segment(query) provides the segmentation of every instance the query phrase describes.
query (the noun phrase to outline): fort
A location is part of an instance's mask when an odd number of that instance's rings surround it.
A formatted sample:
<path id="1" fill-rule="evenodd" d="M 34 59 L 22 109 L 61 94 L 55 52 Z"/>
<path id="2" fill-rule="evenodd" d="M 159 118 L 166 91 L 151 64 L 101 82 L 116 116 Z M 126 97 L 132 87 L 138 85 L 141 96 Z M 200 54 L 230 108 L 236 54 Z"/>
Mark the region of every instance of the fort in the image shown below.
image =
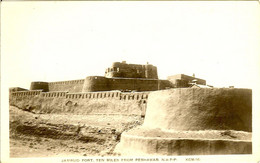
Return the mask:
<path id="1" fill-rule="evenodd" d="M 30 90 L 18 87 L 9 88 L 10 98 L 10 105 L 17 107 L 35 114 L 62 114 L 95 115 L 117 115 L 145 117 L 142 125 L 138 127 L 122 133 L 120 141 L 115 150 L 122 155 L 136 155 L 137 153 L 143 155 L 170 155 L 225 154 L 247 154 L 252 153 L 252 143 L 251 139 L 252 125 L 252 90 L 248 89 L 230 88 L 216 88 L 206 85 L 206 80 L 182 74 L 170 76 L 166 80 L 158 79 L 157 67 L 147 63 L 146 65 L 128 64 L 125 61 L 112 63 L 111 67 L 107 68 L 104 76 L 89 76 L 84 79 L 65 81 L 52 82 L 38 81 L 31 82 Z"/>
<path id="2" fill-rule="evenodd" d="M 42 81 L 32 81 L 29 90 L 18 87 L 9 88 L 10 96 L 10 104 L 21 107 L 21 108 L 32 109 L 36 112 L 40 110 L 41 113 L 47 113 L 51 109 L 54 113 L 65 112 L 68 102 L 77 103 L 76 107 L 79 113 L 79 108 L 84 108 L 86 114 L 95 114 L 98 110 L 92 109 L 90 103 L 98 103 L 103 100 L 101 109 L 97 112 L 99 113 L 124 114 L 139 115 L 144 116 L 148 97 L 151 92 L 173 88 L 184 88 L 193 86 L 193 81 L 196 80 L 198 84 L 207 85 L 205 80 L 182 74 L 173 76 L 169 76 L 167 80 L 158 79 L 157 67 L 147 63 L 146 65 L 132 64 L 128 64 L 124 61 L 120 62 L 114 62 L 110 67 L 105 70 L 105 76 L 88 76 L 84 79 L 65 81 L 50 82 Z M 41 101 L 41 104 L 35 105 L 36 101 Z M 110 102 L 114 100 L 114 104 Z M 115 109 L 107 109 L 111 107 Z"/>
<path id="3" fill-rule="evenodd" d="M 192 80 L 197 80 L 199 85 L 200 84 L 206 85 L 206 81 L 201 79 L 186 75 L 182 74 L 177 75 L 168 77 L 168 80 L 164 80 L 158 79 L 157 67 L 147 63 L 146 65 L 128 64 L 125 61 L 121 62 L 116 62 L 112 63 L 111 67 L 107 68 L 104 76 L 89 76 L 84 79 L 74 80 L 68 81 L 48 82 L 36 81 L 31 83 L 30 90 L 41 90 L 45 92 L 63 91 L 72 93 L 81 92 L 86 92 L 109 91 L 115 90 L 126 91 L 134 91 L 138 92 L 143 91 L 153 91 L 166 89 L 170 88 L 189 87 Z"/>

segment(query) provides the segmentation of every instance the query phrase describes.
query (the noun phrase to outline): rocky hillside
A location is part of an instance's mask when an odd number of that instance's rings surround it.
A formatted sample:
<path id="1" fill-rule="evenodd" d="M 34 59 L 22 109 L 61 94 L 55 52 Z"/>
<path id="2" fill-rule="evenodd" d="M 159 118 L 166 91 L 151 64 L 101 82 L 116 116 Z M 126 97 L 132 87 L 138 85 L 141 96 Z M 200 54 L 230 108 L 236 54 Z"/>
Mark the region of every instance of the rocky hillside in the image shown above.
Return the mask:
<path id="1" fill-rule="evenodd" d="M 118 155 L 113 153 L 115 146 L 120 140 L 121 133 L 142 124 L 144 119 L 139 116 L 131 115 L 118 115 L 94 114 L 90 115 L 60 114 L 42 114 L 20 109 L 14 106 L 10 106 L 10 157 L 40 157 L 63 156 L 105 156 Z"/>

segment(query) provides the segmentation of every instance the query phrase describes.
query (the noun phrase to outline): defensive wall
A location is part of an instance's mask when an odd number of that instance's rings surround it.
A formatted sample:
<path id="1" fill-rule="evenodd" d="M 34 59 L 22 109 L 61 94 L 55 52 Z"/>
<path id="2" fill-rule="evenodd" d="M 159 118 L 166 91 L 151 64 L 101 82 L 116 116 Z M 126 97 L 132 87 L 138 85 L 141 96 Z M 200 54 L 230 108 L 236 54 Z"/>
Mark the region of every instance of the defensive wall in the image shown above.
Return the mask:
<path id="1" fill-rule="evenodd" d="M 59 91 L 76 92 L 82 92 L 82 90 L 85 80 L 83 79 L 78 79 L 80 80 L 75 80 L 63 81 L 53 82 L 49 82 L 49 91 Z"/>
<path id="2" fill-rule="evenodd" d="M 27 97 L 39 95 L 42 93 L 42 90 L 35 90 L 31 91 L 21 91 L 11 92 L 11 96 L 12 98 L 19 97 Z"/>
<path id="3" fill-rule="evenodd" d="M 150 92 L 139 92 L 129 93 L 117 91 L 101 92 L 72 93 L 59 91 L 53 92 L 44 92 L 41 90 L 36 90 L 34 91 L 22 91 L 12 92 L 10 95 L 10 105 L 12 105 L 25 110 L 37 113 L 60 113 L 64 114 L 68 113 L 79 114 L 112 114 L 129 115 L 144 116 L 147 102 L 148 96 Z"/>
<path id="4" fill-rule="evenodd" d="M 44 92 L 63 91 L 70 92 L 82 92 L 83 85 L 85 81 L 84 79 L 80 79 L 78 80 L 61 81 L 55 82 L 40 82 L 42 81 L 31 82 L 30 90 L 42 90 Z"/>
<path id="5" fill-rule="evenodd" d="M 74 93 L 62 92 L 56 91 L 58 92 L 42 92 L 42 90 L 36 90 L 34 91 L 22 91 L 12 92 L 11 95 L 13 98 L 22 97 L 28 97 L 35 96 L 39 95 L 39 96 L 47 98 L 50 97 L 58 98 L 75 99 L 92 99 L 107 98 L 111 99 L 111 98 L 115 99 L 124 100 L 147 100 L 148 98 L 149 92 L 139 92 L 129 93 L 116 91 L 102 92 L 96 92 L 78 93 Z"/>
<path id="6" fill-rule="evenodd" d="M 31 85 L 30 90 L 41 90 L 44 92 L 62 91 L 74 93 L 79 92 L 87 92 L 102 91 L 121 90 L 125 90 L 146 91 L 152 91 L 170 88 L 174 87 L 173 86 L 168 80 L 148 79 L 136 78 L 108 78 L 101 76 L 89 76 L 85 78 L 87 79 L 73 80 L 69 81 L 49 82 L 32 82 Z"/>
<path id="7" fill-rule="evenodd" d="M 172 86 L 172 85 L 169 81 L 165 80 L 152 79 L 124 78 L 108 78 L 100 76 L 90 76 L 85 79 L 85 81 L 82 92 L 104 91 L 117 90 L 126 90 L 145 91 L 152 91 L 164 89 L 173 87 Z"/>

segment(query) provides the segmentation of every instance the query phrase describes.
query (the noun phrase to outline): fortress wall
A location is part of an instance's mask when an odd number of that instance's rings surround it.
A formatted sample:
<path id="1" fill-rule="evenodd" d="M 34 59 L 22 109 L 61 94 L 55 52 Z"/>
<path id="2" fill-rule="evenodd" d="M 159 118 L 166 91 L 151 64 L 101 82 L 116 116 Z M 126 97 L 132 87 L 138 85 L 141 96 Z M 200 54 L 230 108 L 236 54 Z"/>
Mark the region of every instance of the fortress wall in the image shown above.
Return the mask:
<path id="1" fill-rule="evenodd" d="M 43 90 L 37 90 L 33 91 L 22 91 L 12 92 L 11 95 L 15 97 L 24 97 L 33 96 L 40 95 L 42 91 Z"/>
<path id="2" fill-rule="evenodd" d="M 82 90 L 77 92 L 92 92 L 101 91 L 120 90 L 127 90 L 146 91 L 152 91 L 165 89 L 169 88 L 173 88 L 174 86 L 170 81 L 166 80 L 149 79 L 135 78 L 108 78 L 100 76 L 87 76 L 85 80 Z M 157 67 L 153 68 L 156 69 L 156 68 Z"/>
<path id="3" fill-rule="evenodd" d="M 10 105 L 16 106 L 24 110 L 31 111 L 36 113 L 49 114 L 49 113 L 66 114 L 70 113 L 73 114 L 110 114 L 131 115 L 145 116 L 146 101 L 150 92 L 127 93 L 123 93 L 114 91 L 104 92 L 93 92 L 79 93 L 57 92 L 51 92 L 29 91 L 24 91 L 22 92 L 15 92 L 11 94 Z"/>
<path id="4" fill-rule="evenodd" d="M 96 76 L 90 76 L 85 79 L 85 81 L 82 92 L 91 92 L 100 91 L 119 90 L 127 90 L 146 91 L 154 91 L 160 89 L 173 88 L 172 83 L 166 80 L 149 79 L 121 78 L 108 78 Z"/>
<path id="5" fill-rule="evenodd" d="M 174 84 L 168 80 L 160 80 L 159 83 L 159 89 L 162 90 L 172 88 L 174 88 Z"/>
<path id="6" fill-rule="evenodd" d="M 120 94 L 120 98 L 118 99 L 123 100 L 143 100 L 143 101 L 148 99 L 148 96 L 150 92 L 136 92 L 134 93 L 122 93 Z"/>
<path id="7" fill-rule="evenodd" d="M 146 101 L 150 92 L 131 92 L 131 93 L 115 91 L 100 92 L 96 92 L 76 93 L 70 93 L 61 91 L 53 92 L 42 92 L 42 90 L 37 90 L 33 91 L 20 91 L 11 93 L 11 98 L 20 97 L 26 97 L 39 95 L 43 98 L 56 98 L 75 99 L 107 99 L 126 100 L 139 100 Z"/>
<path id="8" fill-rule="evenodd" d="M 111 89 L 114 90 L 135 90 L 136 82 L 137 81 L 133 79 L 117 78 L 109 78 L 108 81 L 108 83 Z"/>
<path id="9" fill-rule="evenodd" d="M 50 97 L 65 98 L 67 93 L 68 92 L 45 92 L 41 93 L 42 98 L 43 97 L 50 98 Z"/>
<path id="10" fill-rule="evenodd" d="M 49 82 L 49 90 L 50 92 L 55 91 L 76 92 L 81 92 L 83 87 L 84 82 L 85 80 L 83 79 L 79 79 L 81 80 L 75 80 L 65 81 L 53 82 Z"/>
<path id="11" fill-rule="evenodd" d="M 81 93 L 77 93 L 59 92 L 42 92 L 41 95 L 42 97 L 47 98 L 57 98 L 76 99 L 109 99 L 128 100 L 147 100 L 150 92 L 142 92 L 128 93 L 114 92 L 111 91 L 107 92 L 95 92 Z M 23 94 L 19 95 L 22 96 L 22 95 Z M 39 92 L 38 94 L 40 94 Z"/>
<path id="12" fill-rule="evenodd" d="M 141 79 L 133 79 L 115 78 L 111 78 L 107 81 L 109 81 L 109 85 L 112 90 L 128 90 L 145 91 L 153 91 L 162 89 L 171 88 L 172 86 L 173 85 L 169 82 L 165 80 Z"/>
<path id="13" fill-rule="evenodd" d="M 12 92 L 11 94 L 11 98 L 20 97 L 26 97 L 39 95 L 44 98 L 57 98 L 76 99 L 109 99 L 128 100 L 147 100 L 150 92 L 136 92 L 132 93 L 115 91 L 100 92 L 96 92 L 76 93 L 70 93 L 61 91 L 53 92 L 42 92 L 42 90 L 37 90 L 33 91 L 22 91 Z"/>

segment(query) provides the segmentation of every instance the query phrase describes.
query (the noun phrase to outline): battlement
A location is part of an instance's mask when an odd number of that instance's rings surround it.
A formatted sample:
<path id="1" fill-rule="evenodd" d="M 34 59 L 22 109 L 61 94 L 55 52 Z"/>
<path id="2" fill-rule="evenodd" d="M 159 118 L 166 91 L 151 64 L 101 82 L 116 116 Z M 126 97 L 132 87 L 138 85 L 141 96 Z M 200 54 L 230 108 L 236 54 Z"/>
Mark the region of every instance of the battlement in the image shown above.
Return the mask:
<path id="1" fill-rule="evenodd" d="M 11 106 L 15 106 L 26 111 L 30 110 L 31 112 L 45 114 L 76 114 L 83 115 L 98 114 L 102 114 L 125 115 L 144 116 L 149 94 L 152 92 L 131 92 L 109 91 L 96 92 L 74 93 L 64 92 L 60 91 L 54 92 L 42 92 L 42 90 L 38 90 L 36 91 L 22 91 L 14 92 L 10 93 L 10 98 L 9 103 Z"/>
<path id="2" fill-rule="evenodd" d="M 31 91 L 21 91 L 11 92 L 11 95 L 15 97 L 24 97 L 33 96 L 40 95 L 42 92 L 42 90 L 35 90 Z"/>
<path id="3" fill-rule="evenodd" d="M 147 100 L 150 92 L 128 92 L 112 91 L 96 92 L 76 93 L 72 93 L 59 91 L 55 92 L 42 92 L 42 90 L 34 90 L 32 91 L 23 91 L 11 92 L 11 96 L 15 98 L 15 97 L 19 98 L 25 97 L 38 96 L 44 98 L 56 98 L 75 99 L 108 99 L 127 100 Z"/>

